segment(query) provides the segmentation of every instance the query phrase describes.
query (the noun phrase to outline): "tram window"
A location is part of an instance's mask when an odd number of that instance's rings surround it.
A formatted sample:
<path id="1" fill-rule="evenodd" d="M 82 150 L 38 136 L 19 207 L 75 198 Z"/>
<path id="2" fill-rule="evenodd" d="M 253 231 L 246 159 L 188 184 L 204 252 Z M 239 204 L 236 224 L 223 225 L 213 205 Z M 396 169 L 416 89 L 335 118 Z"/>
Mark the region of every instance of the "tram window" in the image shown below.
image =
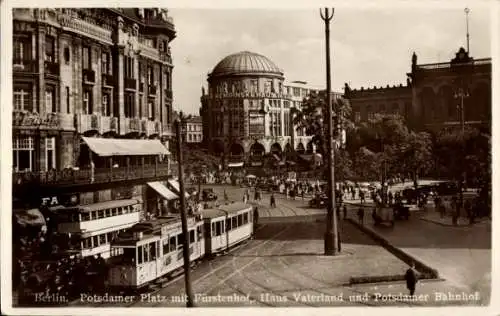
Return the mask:
<path id="1" fill-rule="evenodd" d="M 100 245 L 102 245 L 106 244 L 106 238 L 105 234 L 101 234 L 100 236 L 99 234 L 99 241 Z"/>
<path id="2" fill-rule="evenodd" d="M 104 216 L 104 210 L 98 210 L 97 213 L 97 217 L 98 219 L 102 219 Z"/>
<path id="3" fill-rule="evenodd" d="M 90 221 L 90 214 L 88 213 L 82 213 L 81 216 L 81 221 Z"/>
<path id="4" fill-rule="evenodd" d="M 242 225 L 242 215 L 241 214 L 237 216 L 238 220 L 237 218 L 238 223 L 238 227 Z"/>
<path id="5" fill-rule="evenodd" d="M 177 238 L 177 244 L 178 248 L 183 246 L 184 238 L 184 237 L 183 233 L 182 233 L 178 235 Z"/>
<path id="6" fill-rule="evenodd" d="M 222 233 L 221 227 L 222 225 L 220 224 L 223 224 L 219 221 L 217 222 L 216 223 L 216 236 L 220 236 Z"/>
<path id="7" fill-rule="evenodd" d="M 201 225 L 197 227 L 197 240 L 201 240 L 202 239 L 202 235 L 203 225 L 202 227 Z"/>
<path id="8" fill-rule="evenodd" d="M 97 219 L 97 213 L 96 211 L 92 211 L 90 212 L 91 218 L 91 220 L 93 220 Z"/>
<path id="9" fill-rule="evenodd" d="M 85 238 L 86 239 L 83 239 L 82 243 L 83 245 L 83 249 L 87 249 L 91 248 L 91 239 L 89 238 Z"/>
<path id="10" fill-rule="evenodd" d="M 113 216 L 117 216 L 118 214 L 118 210 L 119 209 L 115 208 L 113 210 Z"/>
<path id="11" fill-rule="evenodd" d="M 136 250 L 135 248 L 121 248 L 119 249 L 123 249 L 123 261 L 126 263 L 135 264 Z M 117 250 L 120 248 L 116 248 Z"/>
<path id="12" fill-rule="evenodd" d="M 143 246 L 139 246 L 138 248 L 137 246 L 137 260 L 138 264 L 142 264 L 143 260 Z"/>
<path id="13" fill-rule="evenodd" d="M 156 250 L 156 242 L 153 242 L 149 244 L 150 260 L 151 261 L 157 260 L 156 259 L 156 255 L 157 257 Z"/>
<path id="14" fill-rule="evenodd" d="M 170 248 L 170 252 L 175 251 L 176 249 L 176 237 L 174 236 L 175 237 L 171 237 L 169 242 Z"/>
<path id="15" fill-rule="evenodd" d="M 212 222 L 212 234 L 210 235 L 215 236 L 216 236 L 216 223 L 214 222 Z"/>
<path id="16" fill-rule="evenodd" d="M 189 244 L 191 244 L 195 242 L 195 235 L 194 230 L 191 230 L 189 233 Z"/>
<path id="17" fill-rule="evenodd" d="M 170 252 L 169 246 L 168 239 L 163 239 L 162 243 L 163 245 L 162 249 L 163 253 L 163 255 L 164 255 Z"/>
<path id="18" fill-rule="evenodd" d="M 231 229 L 231 221 L 228 217 L 228 219 L 226 219 L 226 231 L 230 231 Z"/>
<path id="19" fill-rule="evenodd" d="M 244 213 L 243 216 L 243 223 L 246 224 L 248 223 L 248 213 Z"/>
<path id="20" fill-rule="evenodd" d="M 143 262 L 148 262 L 150 259 L 149 253 L 150 255 L 148 244 L 147 244 L 143 246 Z"/>
<path id="21" fill-rule="evenodd" d="M 232 217 L 232 229 L 234 229 L 238 227 L 237 223 L 237 219 L 236 217 Z"/>

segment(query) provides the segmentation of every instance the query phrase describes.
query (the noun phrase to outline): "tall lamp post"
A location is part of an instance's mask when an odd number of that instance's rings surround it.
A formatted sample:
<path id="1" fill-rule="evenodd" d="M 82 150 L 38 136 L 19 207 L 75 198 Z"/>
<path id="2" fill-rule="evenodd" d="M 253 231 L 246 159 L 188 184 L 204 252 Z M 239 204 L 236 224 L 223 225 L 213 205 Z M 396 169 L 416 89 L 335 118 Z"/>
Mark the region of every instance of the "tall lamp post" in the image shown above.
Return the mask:
<path id="1" fill-rule="evenodd" d="M 460 122 L 462 141 L 462 149 L 463 151 L 461 160 L 462 162 L 461 168 L 462 172 L 460 176 L 460 181 L 459 185 L 460 193 L 460 203 L 464 202 L 463 201 L 463 183 L 466 179 L 465 178 L 465 163 L 464 159 L 465 155 L 465 118 L 464 103 L 464 99 L 469 97 L 470 95 L 467 89 L 462 88 L 464 87 L 459 87 L 455 93 L 454 96 L 455 99 L 460 99 L 460 103 L 458 106 L 458 110 L 460 118 Z"/>
<path id="2" fill-rule="evenodd" d="M 183 133 L 185 132 L 184 125 L 181 120 L 176 120 L 175 123 L 177 143 L 178 163 L 178 174 L 180 190 L 181 221 L 182 227 L 183 237 L 183 253 L 184 267 L 185 287 L 187 299 L 186 307 L 194 307 L 194 303 L 192 289 L 191 285 L 190 270 L 189 236 L 188 226 L 187 221 L 186 206 L 185 195 L 184 183 L 183 162 L 182 147 L 183 137 Z"/>
<path id="3" fill-rule="evenodd" d="M 327 222 L 327 228 L 324 236 L 325 246 L 325 255 L 336 255 L 338 252 L 338 239 L 337 218 L 335 210 L 336 201 L 335 194 L 335 181 L 334 158 L 334 147 L 333 138 L 334 134 L 333 125 L 333 113 L 331 95 L 330 53 L 330 34 L 329 26 L 334 14 L 334 10 L 332 7 L 332 12 L 330 13 L 328 8 L 325 8 L 323 12 L 320 8 L 320 17 L 324 20 L 325 24 L 326 54 L 326 103 L 328 114 L 328 121 L 327 146 L 328 155 L 327 160 L 328 166 L 328 197 L 329 201 L 328 205 Z"/>

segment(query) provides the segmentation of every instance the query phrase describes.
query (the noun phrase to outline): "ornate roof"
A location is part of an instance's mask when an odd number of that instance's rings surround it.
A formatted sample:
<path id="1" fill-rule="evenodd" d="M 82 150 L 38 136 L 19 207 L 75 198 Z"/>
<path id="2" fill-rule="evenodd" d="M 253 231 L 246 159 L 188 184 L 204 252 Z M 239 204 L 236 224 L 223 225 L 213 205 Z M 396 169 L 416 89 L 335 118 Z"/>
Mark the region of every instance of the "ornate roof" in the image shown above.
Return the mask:
<path id="1" fill-rule="evenodd" d="M 278 67 L 278 66 L 265 56 L 255 53 L 247 51 L 244 51 L 229 55 L 220 61 L 209 75 L 209 77 L 213 77 L 237 75 L 256 75 L 260 74 L 267 75 L 271 74 L 276 76 L 283 77 L 283 70 Z"/>

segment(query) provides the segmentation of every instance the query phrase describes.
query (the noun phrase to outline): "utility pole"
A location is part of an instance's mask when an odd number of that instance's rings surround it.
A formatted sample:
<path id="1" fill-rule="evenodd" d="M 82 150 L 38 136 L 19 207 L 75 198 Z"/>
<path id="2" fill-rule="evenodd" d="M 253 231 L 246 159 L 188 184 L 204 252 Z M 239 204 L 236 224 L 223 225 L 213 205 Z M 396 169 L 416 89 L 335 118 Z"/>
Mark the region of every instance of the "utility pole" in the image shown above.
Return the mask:
<path id="1" fill-rule="evenodd" d="M 192 289 L 191 285 L 190 270 L 189 232 L 188 227 L 186 209 L 184 182 L 183 166 L 182 143 L 183 138 L 182 131 L 183 126 L 182 117 L 181 119 L 175 121 L 176 134 L 177 140 L 178 164 L 178 174 L 180 190 L 181 221 L 182 227 L 183 237 L 183 253 L 184 269 L 185 287 L 187 299 L 186 306 L 189 307 L 194 307 L 194 303 Z"/>
<path id="2" fill-rule="evenodd" d="M 327 214 L 327 226 L 324 238 L 325 240 L 325 255 L 336 255 L 338 252 L 338 235 L 336 207 L 335 188 L 334 147 L 333 139 L 334 135 L 333 122 L 333 113 L 331 95 L 330 53 L 330 33 L 329 26 L 334 14 L 334 10 L 333 7 L 330 15 L 329 9 L 325 7 L 324 12 L 320 10 L 320 17 L 324 20 L 325 24 L 326 54 L 326 103 L 328 114 L 328 123 L 327 144 L 328 155 L 327 159 L 328 167 L 328 201 L 329 199 Z"/>

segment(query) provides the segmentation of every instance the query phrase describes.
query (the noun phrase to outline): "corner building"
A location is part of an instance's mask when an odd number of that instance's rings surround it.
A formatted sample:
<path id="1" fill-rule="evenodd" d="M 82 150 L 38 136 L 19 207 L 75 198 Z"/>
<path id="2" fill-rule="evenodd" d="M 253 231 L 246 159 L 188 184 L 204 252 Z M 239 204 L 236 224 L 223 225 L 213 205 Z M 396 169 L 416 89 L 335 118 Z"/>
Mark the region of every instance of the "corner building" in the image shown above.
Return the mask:
<path id="1" fill-rule="evenodd" d="M 300 106 L 299 101 L 307 95 L 300 95 L 301 91 L 297 86 L 294 94 L 294 89 L 284 85 L 284 73 L 278 66 L 265 56 L 252 52 L 244 51 L 227 56 L 222 59 L 208 76 L 208 94 L 203 88 L 203 94 L 201 98 L 202 107 L 200 113 L 203 118 L 204 136 L 211 151 L 223 157 L 225 164 L 236 163 L 245 163 L 252 166 L 262 166 L 263 155 L 271 153 L 278 159 L 282 160 L 287 152 L 302 148 L 311 142 L 311 137 L 296 131 L 293 127 L 290 109 L 293 105 Z"/>
<path id="2" fill-rule="evenodd" d="M 176 36 L 173 20 L 164 9 L 131 8 L 101 9 L 58 8 L 54 9 L 13 9 L 13 198 L 14 218 L 19 218 L 17 210 L 29 211 L 34 214 L 40 209 L 54 224 L 54 219 L 60 222 L 54 230 L 70 239 L 71 250 L 86 256 L 101 253 L 105 256 L 110 256 L 109 243 L 117 232 L 136 223 L 144 212 L 158 212 L 160 204 L 147 182 L 166 180 L 172 167 L 168 159 L 168 145 L 172 135 L 172 58 L 169 45 Z"/>

